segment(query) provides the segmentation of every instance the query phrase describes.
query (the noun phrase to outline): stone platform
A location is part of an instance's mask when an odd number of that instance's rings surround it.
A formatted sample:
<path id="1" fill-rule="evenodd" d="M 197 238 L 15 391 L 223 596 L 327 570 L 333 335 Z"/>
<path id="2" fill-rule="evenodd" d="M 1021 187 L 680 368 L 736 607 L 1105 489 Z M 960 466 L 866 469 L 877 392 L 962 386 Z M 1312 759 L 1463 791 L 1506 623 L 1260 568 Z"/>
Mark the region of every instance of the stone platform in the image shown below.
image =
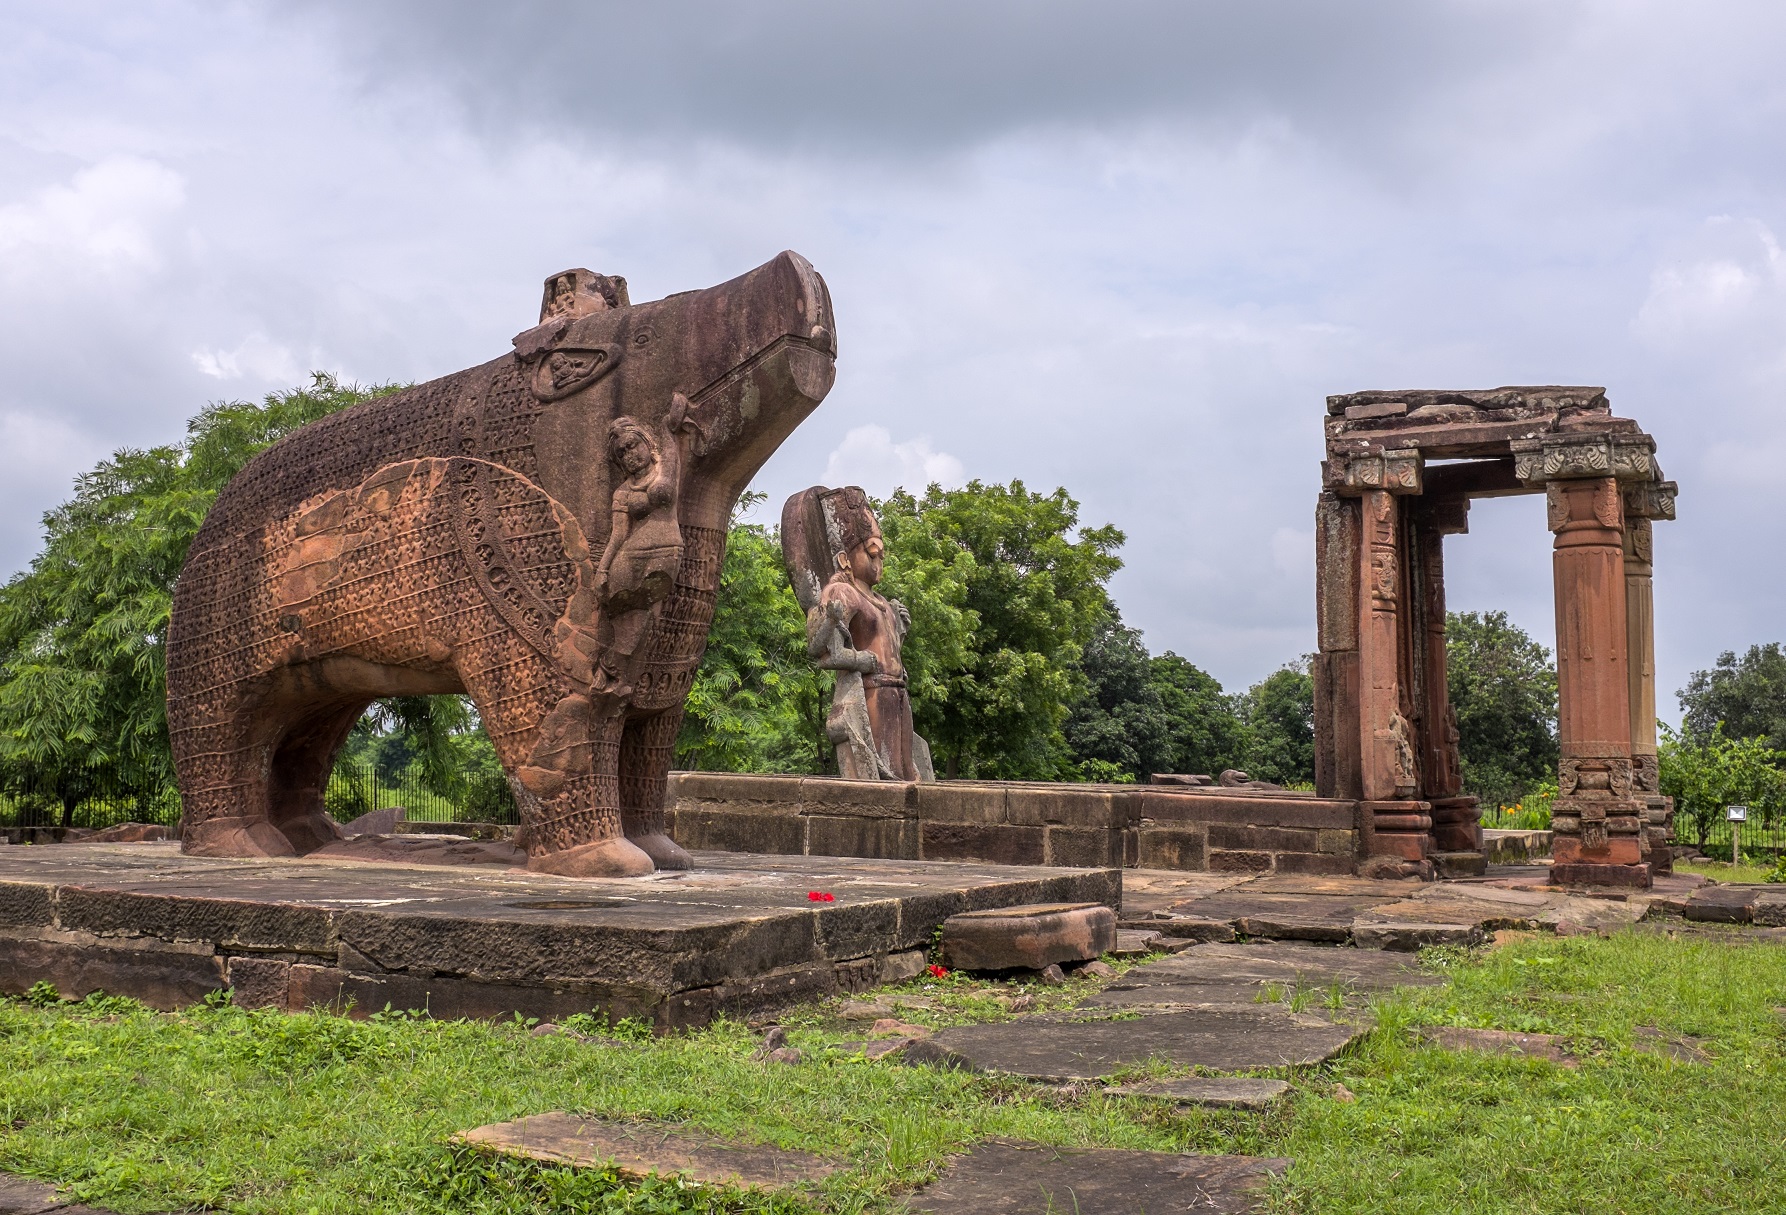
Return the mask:
<path id="1" fill-rule="evenodd" d="M 721 1013 L 752 1013 L 917 975 L 932 935 L 944 919 L 958 912 L 1049 901 L 1120 904 L 1121 874 L 1114 870 L 700 852 L 694 872 L 602 881 L 563 879 L 498 867 L 452 867 L 314 859 L 232 860 L 182 856 L 172 842 L 0 848 L 0 991 L 18 993 L 43 980 L 72 998 L 102 989 L 166 1009 L 186 1006 L 228 986 L 239 1004 L 291 1008 L 350 1005 L 356 1010 L 426 1009 L 441 1017 L 565 1016 L 594 1009 L 648 1019 L 662 1029 L 703 1025 Z"/>

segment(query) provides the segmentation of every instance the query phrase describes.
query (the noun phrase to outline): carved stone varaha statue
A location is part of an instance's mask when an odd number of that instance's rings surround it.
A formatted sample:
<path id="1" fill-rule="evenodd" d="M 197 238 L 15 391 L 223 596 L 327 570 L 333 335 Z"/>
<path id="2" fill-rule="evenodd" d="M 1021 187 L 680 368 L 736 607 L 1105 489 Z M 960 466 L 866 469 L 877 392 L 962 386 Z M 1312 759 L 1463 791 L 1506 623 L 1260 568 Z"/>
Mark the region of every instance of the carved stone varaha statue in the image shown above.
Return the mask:
<path id="1" fill-rule="evenodd" d="M 663 798 L 685 699 L 712 621 L 729 512 L 753 475 L 834 382 L 835 326 L 824 281 L 802 257 L 789 253 L 718 287 L 632 306 L 623 279 L 574 270 L 547 279 L 539 325 L 515 337 L 512 354 L 306 425 L 250 462 L 222 492 L 195 540 L 177 585 L 168 637 L 168 719 L 183 803 L 183 850 L 209 856 L 309 854 L 341 838 L 322 801 L 338 748 L 369 702 L 382 696 L 468 692 L 517 793 L 529 868 L 574 876 L 631 875 L 690 864 L 664 831 Z"/>
<path id="2" fill-rule="evenodd" d="M 911 621 L 904 605 L 875 591 L 883 573 L 884 545 L 880 527 L 861 488 L 853 486 L 835 490 L 814 486 L 784 503 L 781 534 L 786 564 L 798 598 L 807 615 L 808 650 L 818 667 L 835 672 L 834 701 L 826 722 L 827 737 L 835 747 L 839 773 L 846 778 L 864 780 L 934 781 L 928 743 L 915 733 L 901 646 Z"/>

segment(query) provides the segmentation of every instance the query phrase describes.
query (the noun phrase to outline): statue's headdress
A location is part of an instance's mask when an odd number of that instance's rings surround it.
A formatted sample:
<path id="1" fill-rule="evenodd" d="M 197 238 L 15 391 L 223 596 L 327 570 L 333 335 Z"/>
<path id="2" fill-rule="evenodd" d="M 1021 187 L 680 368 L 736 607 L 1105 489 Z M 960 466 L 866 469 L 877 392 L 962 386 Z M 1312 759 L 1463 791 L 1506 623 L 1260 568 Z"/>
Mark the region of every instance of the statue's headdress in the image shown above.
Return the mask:
<path id="1" fill-rule="evenodd" d="M 836 490 L 817 485 L 788 498 L 782 511 L 781 534 L 785 562 L 801 607 L 809 612 L 818 602 L 824 583 L 838 571 L 838 557 L 849 553 L 876 534 L 878 526 L 864 490 L 852 485 Z"/>

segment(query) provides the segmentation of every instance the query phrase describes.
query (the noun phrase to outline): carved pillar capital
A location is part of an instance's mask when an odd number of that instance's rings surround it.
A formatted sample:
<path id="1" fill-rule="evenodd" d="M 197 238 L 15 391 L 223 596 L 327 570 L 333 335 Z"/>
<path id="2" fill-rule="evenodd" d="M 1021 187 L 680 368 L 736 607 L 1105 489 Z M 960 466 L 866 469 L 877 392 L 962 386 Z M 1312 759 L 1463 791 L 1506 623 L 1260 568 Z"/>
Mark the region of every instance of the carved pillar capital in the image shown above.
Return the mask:
<path id="1" fill-rule="evenodd" d="M 1546 483 L 1548 529 L 1558 534 L 1560 546 L 1565 533 L 1588 531 L 1616 531 L 1624 525 L 1623 505 L 1616 481 L 1610 475 L 1592 479 L 1559 480 Z M 1595 537 L 1590 542 L 1603 538 Z"/>
<path id="2" fill-rule="evenodd" d="M 1658 474 L 1654 454 L 1654 439 L 1642 434 L 1583 436 L 1550 436 L 1512 441 L 1516 477 L 1524 483 L 1533 484 L 1565 479 L 1613 477 L 1622 482 L 1654 482 Z"/>
<path id="3" fill-rule="evenodd" d="M 1341 494 L 1356 494 L 1372 490 L 1383 490 L 1391 493 L 1416 495 L 1422 492 L 1422 456 L 1417 450 L 1391 450 L 1374 453 L 1355 453 L 1333 452 L 1323 463 L 1323 484 L 1326 489 Z"/>
<path id="4" fill-rule="evenodd" d="M 1675 500 L 1678 492 L 1678 484 L 1670 480 L 1628 483 L 1621 486 L 1625 513 L 1628 519 L 1663 520 L 1672 520 L 1676 518 Z"/>

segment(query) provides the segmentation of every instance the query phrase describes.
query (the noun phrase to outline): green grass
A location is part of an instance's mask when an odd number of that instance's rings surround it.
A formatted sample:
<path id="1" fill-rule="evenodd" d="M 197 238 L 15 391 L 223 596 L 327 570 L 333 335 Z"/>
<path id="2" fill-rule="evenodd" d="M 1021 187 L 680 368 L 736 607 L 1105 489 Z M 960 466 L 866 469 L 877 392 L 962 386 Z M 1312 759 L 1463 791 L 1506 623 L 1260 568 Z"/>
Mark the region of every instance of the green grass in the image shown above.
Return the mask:
<path id="1" fill-rule="evenodd" d="M 122 1000 L 0 1001 L 0 1168 L 74 1185 L 81 1200 L 131 1213 L 206 1206 L 241 1212 L 590 1212 L 667 1215 L 697 1212 L 882 1212 L 975 1140 L 996 1135 L 1067 1145 L 1288 1155 L 1296 1164 L 1270 1197 L 1274 1210 L 1303 1212 L 1786 1211 L 1786 1071 L 1778 1006 L 1786 1005 L 1786 948 L 1730 933 L 1627 933 L 1609 939 L 1524 937 L 1488 954 L 1432 953 L 1451 984 L 1403 991 L 1375 1006 L 1380 1026 L 1359 1049 L 1330 1067 L 1294 1075 L 1294 1097 L 1270 1114 L 1177 1113 L 1160 1104 L 865 1060 L 833 1048 L 867 1029 L 835 1020 L 835 1003 L 783 1019 L 806 1059 L 796 1066 L 753 1062 L 758 1035 L 734 1023 L 671 1039 L 586 1044 L 563 1037 L 532 1038 L 521 1024 L 447 1023 L 390 1014 L 368 1021 L 204 1007 L 163 1015 Z M 552 1109 L 657 1120 L 839 1157 L 854 1167 L 807 1197 L 707 1192 L 665 1181 L 629 1187 L 611 1176 L 494 1159 L 447 1146 L 452 1131 Z M 1029 993 L 1047 1008 L 1081 999 L 1092 982 L 1021 989 L 954 978 L 877 993 L 929 1002 L 900 1010 L 901 1019 L 932 1025 L 1009 1017 L 997 994 Z M 1446 1052 L 1418 1042 L 1413 1029 L 1436 1023 L 1563 1033 L 1583 1062 L 1575 1071 L 1529 1060 Z M 1712 1063 L 1687 1066 L 1636 1050 L 1639 1026 L 1703 1039 Z M 1335 993 L 1305 992 L 1310 1012 L 1326 1007 Z M 1336 1082 L 1357 1095 L 1349 1104 L 1334 1098 Z"/>
<path id="2" fill-rule="evenodd" d="M 1771 857 L 1766 864 L 1752 863 L 1747 859 L 1739 865 L 1715 861 L 1676 861 L 1674 867 L 1677 872 L 1696 874 L 1723 883 L 1764 883 L 1775 870 Z"/>

